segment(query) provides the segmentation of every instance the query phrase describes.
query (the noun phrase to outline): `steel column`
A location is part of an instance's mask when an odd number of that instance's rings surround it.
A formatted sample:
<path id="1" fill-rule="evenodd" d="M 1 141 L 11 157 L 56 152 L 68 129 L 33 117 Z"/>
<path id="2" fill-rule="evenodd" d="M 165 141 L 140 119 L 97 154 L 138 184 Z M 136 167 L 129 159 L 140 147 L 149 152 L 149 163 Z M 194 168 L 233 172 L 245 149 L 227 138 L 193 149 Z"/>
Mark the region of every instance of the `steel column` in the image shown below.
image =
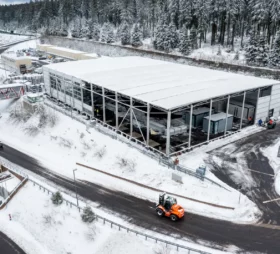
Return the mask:
<path id="1" fill-rule="evenodd" d="M 103 122 L 106 123 L 106 114 L 105 99 L 105 90 L 103 86 L 102 89 L 102 98 L 103 104 L 102 102 L 103 106 Z"/>
<path id="2" fill-rule="evenodd" d="M 229 106 L 230 100 L 230 96 L 229 94 L 227 102 L 226 116 L 226 120 L 224 134 L 225 136 L 227 131 L 228 117 Z"/>
<path id="3" fill-rule="evenodd" d="M 130 135 L 132 138 L 133 126 L 133 114 L 132 109 L 133 111 L 132 107 L 133 109 L 133 100 L 131 96 L 130 99 Z"/>
<path id="4" fill-rule="evenodd" d="M 257 119 L 258 105 L 260 94 L 260 89 L 259 87 L 257 97 L 257 101 L 255 111 L 255 118 L 254 116 L 255 120 L 254 122 L 256 123 L 258 120 Z"/>
<path id="5" fill-rule="evenodd" d="M 149 146 L 150 132 L 150 105 L 151 104 L 147 103 L 147 122 L 146 131 L 147 129 L 146 136 L 146 145 Z"/>
<path id="6" fill-rule="evenodd" d="M 116 124 L 116 130 L 119 130 L 119 124 L 118 117 L 119 119 L 118 112 L 118 95 L 116 91 L 115 94 L 115 116 L 116 120 L 115 118 Z"/>
<path id="7" fill-rule="evenodd" d="M 171 119 L 171 111 L 168 111 L 167 116 L 167 130 L 166 145 L 166 154 L 169 158 L 170 154 L 170 135 Z"/>
<path id="8" fill-rule="evenodd" d="M 212 106 L 213 102 L 211 98 L 210 103 L 210 109 L 209 116 L 208 127 L 207 142 L 209 142 L 210 136 L 210 132 L 211 122 L 212 110 Z"/>
<path id="9" fill-rule="evenodd" d="M 95 109 L 94 105 L 93 90 L 93 86 L 94 85 L 90 84 L 91 86 L 91 96 L 92 110 L 92 116 L 95 117 Z"/>
<path id="10" fill-rule="evenodd" d="M 246 96 L 246 92 L 244 92 L 243 101 L 241 114 L 240 123 L 240 131 L 242 128 L 243 116 L 244 112 L 244 108 Z"/>
<path id="11" fill-rule="evenodd" d="M 191 145 L 191 140 L 192 126 L 192 119 L 193 109 L 193 105 L 191 105 L 190 115 L 189 124 L 189 139 L 188 146 L 190 149 Z"/>

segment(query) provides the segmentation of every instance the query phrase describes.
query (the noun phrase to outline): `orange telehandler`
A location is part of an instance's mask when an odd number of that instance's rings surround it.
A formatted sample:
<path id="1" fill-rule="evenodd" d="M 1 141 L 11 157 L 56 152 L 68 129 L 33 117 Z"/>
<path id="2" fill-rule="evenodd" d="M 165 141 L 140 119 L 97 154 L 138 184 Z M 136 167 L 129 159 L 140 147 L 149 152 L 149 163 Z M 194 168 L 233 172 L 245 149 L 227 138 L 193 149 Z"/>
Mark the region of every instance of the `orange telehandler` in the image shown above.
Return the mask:
<path id="1" fill-rule="evenodd" d="M 173 197 L 165 195 L 167 194 L 165 193 L 159 195 L 159 202 L 156 208 L 157 215 L 163 217 L 161 216 L 171 217 L 169 218 L 173 221 L 176 221 L 184 216 L 184 210 L 181 206 L 177 204 L 177 200 Z"/>

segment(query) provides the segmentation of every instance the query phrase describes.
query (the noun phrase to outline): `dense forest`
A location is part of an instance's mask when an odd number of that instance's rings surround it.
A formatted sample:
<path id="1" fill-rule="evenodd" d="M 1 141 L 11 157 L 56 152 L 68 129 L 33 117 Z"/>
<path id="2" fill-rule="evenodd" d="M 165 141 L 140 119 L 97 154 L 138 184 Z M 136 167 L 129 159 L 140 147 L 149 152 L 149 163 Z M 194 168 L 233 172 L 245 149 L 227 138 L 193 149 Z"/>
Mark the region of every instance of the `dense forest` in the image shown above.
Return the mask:
<path id="1" fill-rule="evenodd" d="M 277 32 L 280 28 L 280 0 L 40 0 L 35 0 L 25 4 L 4 6 L 0 6 L 0 20 L 2 28 L 11 29 L 20 28 L 35 32 L 46 33 L 52 35 L 66 36 L 70 35 L 77 38 L 86 38 L 109 43 L 119 41 L 124 45 L 141 46 L 144 38 L 152 38 L 153 47 L 157 50 L 164 51 L 168 53 L 175 49 L 187 56 L 194 49 L 200 48 L 202 43 L 208 40 L 211 45 L 227 46 L 233 52 L 237 44 L 239 48 L 245 48 L 247 63 L 251 65 L 276 67 L 280 67 L 280 36 Z M 235 57 L 238 58 L 238 51 Z"/>

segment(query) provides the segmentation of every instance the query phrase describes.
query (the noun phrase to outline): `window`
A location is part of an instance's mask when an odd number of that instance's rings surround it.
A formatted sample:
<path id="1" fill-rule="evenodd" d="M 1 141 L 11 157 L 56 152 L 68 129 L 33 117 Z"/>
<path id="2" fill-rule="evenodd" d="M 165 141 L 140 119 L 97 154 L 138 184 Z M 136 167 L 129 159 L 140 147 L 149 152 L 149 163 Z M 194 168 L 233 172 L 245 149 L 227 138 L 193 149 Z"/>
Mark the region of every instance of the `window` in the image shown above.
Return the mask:
<path id="1" fill-rule="evenodd" d="M 266 88 L 262 88 L 260 91 L 260 97 L 270 96 L 271 94 L 272 87 L 268 87 Z"/>

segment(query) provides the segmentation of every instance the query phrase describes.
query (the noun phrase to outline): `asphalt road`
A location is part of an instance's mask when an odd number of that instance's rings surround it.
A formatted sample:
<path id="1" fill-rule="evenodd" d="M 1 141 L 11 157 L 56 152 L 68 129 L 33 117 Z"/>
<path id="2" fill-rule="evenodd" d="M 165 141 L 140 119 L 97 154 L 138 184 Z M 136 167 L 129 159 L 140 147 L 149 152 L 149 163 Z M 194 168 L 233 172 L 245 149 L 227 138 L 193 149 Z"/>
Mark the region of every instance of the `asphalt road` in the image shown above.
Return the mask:
<path id="1" fill-rule="evenodd" d="M 3 254 L 25 254 L 25 252 L 17 245 L 14 242 L 1 232 L 0 233 L 0 253 Z"/>
<path id="2" fill-rule="evenodd" d="M 117 214 L 129 221 L 144 228 L 168 235 L 177 235 L 178 238 L 186 237 L 195 242 L 205 240 L 201 244 L 222 249 L 228 247 L 228 245 L 235 245 L 245 251 L 256 252 L 279 254 L 280 246 L 280 229 L 275 229 L 246 225 L 240 225 L 192 214 L 186 214 L 185 218 L 175 223 L 166 218 L 158 218 L 154 209 L 155 204 L 145 200 L 139 199 L 126 193 L 113 191 L 104 187 L 91 183 L 78 181 L 77 185 L 78 195 L 84 198 L 99 203 L 101 208 Z M 5 145 L 4 150 L 0 151 L 0 156 L 27 169 L 64 188 L 73 192 L 75 191 L 72 179 L 67 178 L 41 166 L 38 161 L 19 151 Z"/>
<path id="3" fill-rule="evenodd" d="M 263 204 L 264 201 L 280 198 L 280 196 L 276 193 L 274 185 L 274 171 L 271 167 L 267 158 L 262 154 L 261 149 L 270 146 L 273 142 L 279 138 L 280 130 L 280 125 L 277 125 L 275 129 L 262 131 L 239 141 L 235 143 L 236 146 L 234 151 L 227 152 L 231 145 L 225 146 L 216 150 L 211 152 L 210 155 L 218 156 L 223 162 L 222 166 L 215 165 L 213 173 L 224 182 L 234 188 L 242 187 L 241 192 L 254 202 L 259 208 L 263 212 L 262 223 L 274 225 L 280 225 L 280 201 Z M 247 170 L 246 174 L 249 174 L 253 180 L 252 184 L 248 184 L 248 180 L 245 176 L 239 184 L 236 183 L 234 171 L 238 170 L 238 163 L 242 168 L 242 170 Z M 241 162 L 245 163 L 246 167 L 242 167 Z M 209 161 L 213 165 L 215 161 Z"/>

